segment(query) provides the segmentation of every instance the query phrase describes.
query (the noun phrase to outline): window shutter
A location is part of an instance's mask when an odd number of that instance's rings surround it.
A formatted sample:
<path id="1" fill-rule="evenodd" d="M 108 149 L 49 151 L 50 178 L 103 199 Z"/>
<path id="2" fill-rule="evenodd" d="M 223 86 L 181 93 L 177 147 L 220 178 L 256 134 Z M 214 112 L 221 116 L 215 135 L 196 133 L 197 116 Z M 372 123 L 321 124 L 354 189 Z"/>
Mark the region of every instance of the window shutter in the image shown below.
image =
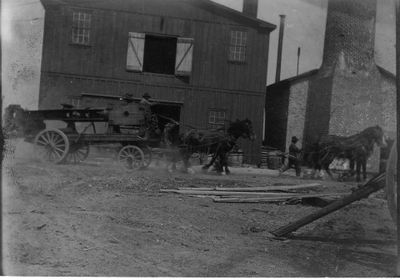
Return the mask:
<path id="1" fill-rule="evenodd" d="M 144 70 L 143 69 L 144 46 L 145 44 L 145 34 L 143 33 L 129 32 L 128 50 L 127 53 L 127 70 L 140 71 Z"/>
<path id="2" fill-rule="evenodd" d="M 192 68 L 193 45 L 194 41 L 193 38 L 178 38 L 177 43 L 176 57 L 175 68 L 175 75 L 182 76 L 188 76 L 191 74 Z"/>

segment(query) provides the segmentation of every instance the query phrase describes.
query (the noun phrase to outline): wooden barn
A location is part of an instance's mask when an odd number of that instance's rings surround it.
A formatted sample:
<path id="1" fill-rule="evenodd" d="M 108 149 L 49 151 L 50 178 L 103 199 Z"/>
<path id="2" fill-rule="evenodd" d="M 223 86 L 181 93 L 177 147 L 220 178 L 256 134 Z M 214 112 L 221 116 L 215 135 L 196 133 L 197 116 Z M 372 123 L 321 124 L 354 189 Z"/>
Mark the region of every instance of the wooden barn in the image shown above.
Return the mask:
<path id="1" fill-rule="evenodd" d="M 245 0 L 242 13 L 208 0 L 41 0 L 45 10 L 43 49 L 39 101 L 39 109 L 59 108 L 61 103 L 72 103 L 77 106 L 81 106 L 78 96 L 83 93 L 124 96 L 128 94 L 135 98 L 139 98 L 145 93 L 149 93 L 153 100 L 159 101 L 162 105 L 157 107 L 158 113 L 179 120 L 185 126 L 208 128 L 224 124 L 224 120 L 231 120 L 249 118 L 253 123 L 257 138 L 256 142 L 241 142 L 246 162 L 258 163 L 263 131 L 263 119 L 268 59 L 269 33 L 275 29 L 275 25 L 257 19 L 257 0 Z M 99 100 L 93 100 L 92 106 L 98 105 Z"/>

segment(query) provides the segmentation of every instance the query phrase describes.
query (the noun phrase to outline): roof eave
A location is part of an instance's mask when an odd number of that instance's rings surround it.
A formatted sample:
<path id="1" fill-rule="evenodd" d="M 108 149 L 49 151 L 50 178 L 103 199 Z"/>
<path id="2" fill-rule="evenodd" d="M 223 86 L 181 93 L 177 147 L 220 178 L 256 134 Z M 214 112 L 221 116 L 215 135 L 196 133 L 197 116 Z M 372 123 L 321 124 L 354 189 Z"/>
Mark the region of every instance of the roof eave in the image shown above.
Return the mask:
<path id="1" fill-rule="evenodd" d="M 276 29 L 277 26 L 271 23 L 255 18 L 246 15 L 238 11 L 210 0 L 185 0 L 187 2 L 209 10 L 209 11 L 220 14 L 223 16 L 230 16 L 246 24 L 256 28 L 264 30 L 264 31 L 271 32 Z"/>

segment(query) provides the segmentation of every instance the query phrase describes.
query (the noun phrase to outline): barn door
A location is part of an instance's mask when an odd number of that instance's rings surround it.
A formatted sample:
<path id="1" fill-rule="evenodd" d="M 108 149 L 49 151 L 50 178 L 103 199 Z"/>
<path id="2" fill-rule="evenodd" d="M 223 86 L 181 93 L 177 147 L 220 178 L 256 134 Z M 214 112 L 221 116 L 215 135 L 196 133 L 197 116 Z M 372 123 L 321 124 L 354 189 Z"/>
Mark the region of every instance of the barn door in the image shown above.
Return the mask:
<path id="1" fill-rule="evenodd" d="M 128 50 L 127 53 L 127 70 L 140 71 L 144 70 L 143 69 L 144 46 L 145 44 L 145 34 L 143 33 L 129 32 Z"/>
<path id="2" fill-rule="evenodd" d="M 176 57 L 175 68 L 175 75 L 182 76 L 188 76 L 191 74 L 192 68 L 193 45 L 194 41 L 193 38 L 178 38 L 177 41 Z"/>

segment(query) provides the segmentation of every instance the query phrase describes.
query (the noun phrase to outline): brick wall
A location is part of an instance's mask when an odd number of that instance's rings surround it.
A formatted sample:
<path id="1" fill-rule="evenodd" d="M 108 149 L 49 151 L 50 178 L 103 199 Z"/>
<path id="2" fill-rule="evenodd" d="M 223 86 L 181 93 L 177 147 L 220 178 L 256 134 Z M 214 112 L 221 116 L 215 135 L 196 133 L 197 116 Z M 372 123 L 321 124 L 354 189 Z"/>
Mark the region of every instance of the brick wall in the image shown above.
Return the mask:
<path id="1" fill-rule="evenodd" d="M 320 73 L 318 73 L 315 77 L 310 80 L 307 102 L 306 112 L 305 119 L 304 140 L 306 147 L 314 143 L 318 140 L 320 136 L 328 134 L 329 129 L 331 94 L 333 76 L 325 76 Z"/>
<path id="2" fill-rule="evenodd" d="M 286 138 L 286 152 L 288 152 L 288 148 L 291 142 L 291 137 L 295 136 L 299 138 L 298 146 L 301 147 L 303 146 L 303 135 L 305 122 L 305 118 L 307 99 L 308 94 L 309 80 L 302 80 L 292 84 L 290 88 L 288 111 L 287 131 Z"/>
<path id="3" fill-rule="evenodd" d="M 392 139 L 396 139 L 396 88 L 395 79 L 384 77 L 382 74 L 381 84 L 381 88 L 380 92 L 382 95 L 382 105 L 383 109 L 382 111 L 383 127 L 388 137 Z"/>

